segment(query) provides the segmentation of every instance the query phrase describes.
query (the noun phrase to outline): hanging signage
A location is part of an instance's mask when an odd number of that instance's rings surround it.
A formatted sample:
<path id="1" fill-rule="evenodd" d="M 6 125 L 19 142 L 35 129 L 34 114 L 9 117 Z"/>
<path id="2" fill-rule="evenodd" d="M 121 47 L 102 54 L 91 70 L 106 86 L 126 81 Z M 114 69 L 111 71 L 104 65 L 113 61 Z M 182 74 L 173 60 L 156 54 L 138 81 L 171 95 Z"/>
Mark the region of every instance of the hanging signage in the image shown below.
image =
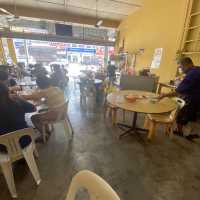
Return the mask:
<path id="1" fill-rule="evenodd" d="M 97 47 L 96 50 L 96 55 L 100 56 L 104 56 L 104 47 Z"/>
<path id="2" fill-rule="evenodd" d="M 73 48 L 67 48 L 66 51 L 76 52 L 83 53 L 96 53 L 96 49 L 82 48 L 75 48 L 71 47 Z"/>

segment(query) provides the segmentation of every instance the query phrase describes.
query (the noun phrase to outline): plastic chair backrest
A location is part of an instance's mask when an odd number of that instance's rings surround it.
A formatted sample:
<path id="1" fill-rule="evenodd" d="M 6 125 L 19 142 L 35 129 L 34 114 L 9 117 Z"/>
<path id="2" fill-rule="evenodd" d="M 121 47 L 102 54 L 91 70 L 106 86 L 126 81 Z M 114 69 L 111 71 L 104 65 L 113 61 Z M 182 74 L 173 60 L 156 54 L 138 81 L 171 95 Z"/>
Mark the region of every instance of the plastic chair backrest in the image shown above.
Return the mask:
<path id="1" fill-rule="evenodd" d="M 183 99 L 177 97 L 173 98 L 175 101 L 176 101 L 177 105 L 176 109 L 171 112 L 170 117 L 171 120 L 175 120 L 176 117 L 179 111 L 179 110 L 183 108 L 185 104 L 185 101 Z"/>
<path id="2" fill-rule="evenodd" d="M 16 158 L 22 155 L 21 148 L 19 142 L 20 138 L 23 136 L 27 136 L 27 135 L 31 137 L 32 141 L 34 141 L 33 134 L 34 136 L 34 132 L 33 128 L 24 128 L 26 129 L 22 129 L 3 135 L 0 136 L 0 144 L 5 146 L 7 149 L 8 154 L 11 159 L 12 160 L 16 160 Z"/>
<path id="3" fill-rule="evenodd" d="M 52 108 L 51 107 L 50 113 L 52 111 L 56 113 L 57 113 L 57 117 L 56 121 L 63 120 L 65 118 L 68 111 L 68 105 L 69 101 L 67 100 L 65 103 L 58 105 Z"/>
<path id="4" fill-rule="evenodd" d="M 76 194 L 78 190 L 82 188 L 87 189 L 88 192 L 90 197 L 90 200 L 120 200 L 120 199 L 116 193 L 111 187 L 108 183 L 105 182 L 102 178 L 98 176 L 94 173 L 87 170 L 84 170 L 76 174 L 72 180 L 67 196 L 65 200 L 75 200 Z"/>

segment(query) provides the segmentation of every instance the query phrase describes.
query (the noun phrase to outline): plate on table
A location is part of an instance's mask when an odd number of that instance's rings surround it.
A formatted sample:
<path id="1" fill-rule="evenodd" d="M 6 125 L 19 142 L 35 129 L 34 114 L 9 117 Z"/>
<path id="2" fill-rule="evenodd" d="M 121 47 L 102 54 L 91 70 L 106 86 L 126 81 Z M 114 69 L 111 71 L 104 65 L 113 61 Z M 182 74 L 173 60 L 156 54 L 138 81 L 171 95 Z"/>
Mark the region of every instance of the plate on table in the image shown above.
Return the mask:
<path id="1" fill-rule="evenodd" d="M 131 103 L 135 102 L 138 98 L 139 100 L 139 96 L 134 95 L 130 94 L 126 95 L 124 95 L 125 100 L 126 100 Z"/>

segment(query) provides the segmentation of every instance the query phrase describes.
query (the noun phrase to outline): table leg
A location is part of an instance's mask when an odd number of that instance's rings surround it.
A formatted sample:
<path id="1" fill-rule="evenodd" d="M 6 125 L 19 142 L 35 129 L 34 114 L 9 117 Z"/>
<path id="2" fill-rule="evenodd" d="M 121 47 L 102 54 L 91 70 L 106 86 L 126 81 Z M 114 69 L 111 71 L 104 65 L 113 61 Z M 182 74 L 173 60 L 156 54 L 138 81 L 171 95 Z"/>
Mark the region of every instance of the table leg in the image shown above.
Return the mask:
<path id="1" fill-rule="evenodd" d="M 134 134 L 132 133 L 138 134 L 139 131 L 147 132 L 148 131 L 147 129 L 139 128 L 137 126 L 137 121 L 138 113 L 136 112 L 134 112 L 132 124 L 132 126 L 131 126 L 124 124 L 119 123 L 116 125 L 118 125 L 120 129 L 128 128 L 128 130 L 127 130 L 120 135 L 119 138 L 120 139 L 125 136 L 130 135 Z"/>
<path id="2" fill-rule="evenodd" d="M 137 116 L 137 112 L 134 112 L 133 120 L 132 125 L 132 129 L 135 130 L 136 128 Z"/>

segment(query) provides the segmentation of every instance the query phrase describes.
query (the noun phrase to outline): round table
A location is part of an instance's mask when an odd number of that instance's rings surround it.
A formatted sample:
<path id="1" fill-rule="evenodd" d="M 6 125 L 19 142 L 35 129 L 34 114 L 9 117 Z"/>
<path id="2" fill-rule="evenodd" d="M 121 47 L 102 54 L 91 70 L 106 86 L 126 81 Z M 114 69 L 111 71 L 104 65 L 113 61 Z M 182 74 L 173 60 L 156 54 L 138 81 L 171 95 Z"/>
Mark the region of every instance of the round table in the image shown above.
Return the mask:
<path id="1" fill-rule="evenodd" d="M 129 126 L 124 124 L 117 124 L 121 127 L 123 127 L 130 128 L 119 137 L 129 134 L 132 132 L 143 131 L 148 131 L 144 129 L 136 127 L 137 118 L 137 114 L 139 113 L 152 114 L 160 114 L 167 113 L 172 111 L 177 107 L 176 102 L 169 98 L 165 98 L 161 100 L 156 102 L 152 102 L 151 99 L 156 96 L 156 94 L 149 92 L 144 91 L 126 90 L 122 90 L 124 91 L 119 91 L 112 93 L 107 96 L 107 102 L 113 106 L 113 107 L 122 109 L 128 111 L 133 112 L 134 114 L 132 125 L 133 126 Z M 125 95 L 135 95 L 139 98 L 134 102 L 130 102 L 125 99 Z"/>

